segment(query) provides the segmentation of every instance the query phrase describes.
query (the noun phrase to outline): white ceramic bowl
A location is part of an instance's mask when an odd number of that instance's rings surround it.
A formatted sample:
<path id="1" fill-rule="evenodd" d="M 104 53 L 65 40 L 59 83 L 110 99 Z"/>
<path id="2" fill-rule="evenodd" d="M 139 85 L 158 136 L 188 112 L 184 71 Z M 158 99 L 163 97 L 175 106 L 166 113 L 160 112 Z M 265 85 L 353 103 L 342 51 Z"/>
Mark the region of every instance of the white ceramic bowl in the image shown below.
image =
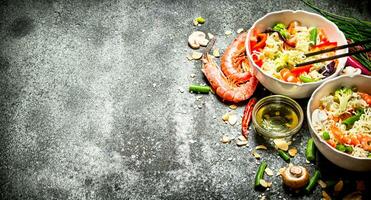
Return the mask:
<path id="1" fill-rule="evenodd" d="M 349 170 L 358 171 L 371 171 L 371 158 L 360 158 L 351 156 L 343 152 L 339 151 L 332 147 L 319 136 L 316 132 L 312 125 L 312 113 L 315 109 L 319 107 L 319 103 L 321 98 L 328 95 L 333 92 L 338 88 L 343 86 L 346 87 L 352 87 L 354 86 L 358 88 L 358 91 L 370 93 L 371 91 L 371 77 L 363 75 L 356 75 L 352 77 L 350 76 L 340 76 L 333 79 L 327 81 L 315 90 L 310 99 L 308 103 L 307 110 L 307 120 L 311 135 L 314 140 L 316 146 L 321 153 L 329 160 L 333 163 L 341 167 Z"/>
<path id="2" fill-rule="evenodd" d="M 345 36 L 334 23 L 317 14 L 300 10 L 296 11 L 290 10 L 283 10 L 281 11 L 273 12 L 269 13 L 255 22 L 248 32 L 248 36 L 246 40 L 246 49 L 248 58 L 254 74 L 262 85 L 275 94 L 279 94 L 288 96 L 292 98 L 305 98 L 310 96 L 314 90 L 326 80 L 332 79 L 338 75 L 344 67 L 346 62 L 346 57 L 338 59 L 338 65 L 335 73 L 323 80 L 311 83 L 288 83 L 273 77 L 267 74 L 258 66 L 253 61 L 250 52 L 250 44 L 249 39 L 252 35 L 254 29 L 259 33 L 265 31 L 269 27 L 273 27 L 276 23 L 281 22 L 288 25 L 291 21 L 296 20 L 300 21 L 302 25 L 319 27 L 323 29 L 331 42 L 337 42 L 338 45 L 343 45 L 347 44 Z M 337 50 L 337 54 L 347 53 L 349 49 Z"/>

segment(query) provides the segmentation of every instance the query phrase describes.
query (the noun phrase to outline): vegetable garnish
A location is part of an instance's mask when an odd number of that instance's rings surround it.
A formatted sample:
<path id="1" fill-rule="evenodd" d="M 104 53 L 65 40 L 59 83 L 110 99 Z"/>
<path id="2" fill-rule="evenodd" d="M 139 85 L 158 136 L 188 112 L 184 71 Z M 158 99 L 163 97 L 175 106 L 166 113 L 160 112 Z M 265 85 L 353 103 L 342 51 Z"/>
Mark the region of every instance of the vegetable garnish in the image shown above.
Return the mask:
<path id="1" fill-rule="evenodd" d="M 256 98 L 251 98 L 247 104 L 244 110 L 242 120 L 242 134 L 246 139 L 248 135 L 248 131 L 250 120 L 251 122 L 253 108 L 256 103 Z"/>
<path id="2" fill-rule="evenodd" d="M 281 150 L 278 150 L 279 156 L 287 162 L 290 162 L 290 156 L 285 152 Z"/>
<path id="3" fill-rule="evenodd" d="M 265 170 L 267 166 L 266 162 L 264 161 L 262 161 L 256 173 L 255 182 L 255 187 L 261 186 L 260 185 L 260 180 L 264 178 L 263 177 Z"/>
<path id="4" fill-rule="evenodd" d="M 307 143 L 306 152 L 305 152 L 307 160 L 310 161 L 314 161 L 315 159 L 315 147 L 314 140 L 311 138 L 310 138 Z"/>
<path id="5" fill-rule="evenodd" d="M 316 186 L 318 181 L 320 177 L 320 173 L 317 169 L 314 174 L 310 179 L 309 183 L 305 189 L 308 194 L 315 186 Z"/>
<path id="6" fill-rule="evenodd" d="M 209 86 L 195 85 L 191 85 L 189 86 L 189 90 L 190 92 L 203 93 L 209 93 L 211 89 Z"/>

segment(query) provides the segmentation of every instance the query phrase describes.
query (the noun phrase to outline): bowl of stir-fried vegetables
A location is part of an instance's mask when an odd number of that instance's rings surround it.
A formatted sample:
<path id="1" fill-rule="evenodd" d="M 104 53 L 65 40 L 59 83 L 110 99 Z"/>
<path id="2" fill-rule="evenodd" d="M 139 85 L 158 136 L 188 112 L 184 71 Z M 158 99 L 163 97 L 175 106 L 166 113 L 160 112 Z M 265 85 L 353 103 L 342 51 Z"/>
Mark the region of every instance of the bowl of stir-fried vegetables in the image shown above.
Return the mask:
<path id="1" fill-rule="evenodd" d="M 310 96 L 314 90 L 326 80 L 336 77 L 344 67 L 346 62 L 346 58 L 341 58 L 334 60 L 321 62 L 304 66 L 297 66 L 298 64 L 349 52 L 347 49 L 329 52 L 313 56 L 306 56 L 306 54 L 338 46 L 347 44 L 346 38 L 334 23 L 317 14 L 303 11 L 282 10 L 284 11 L 273 12 L 266 15 L 255 22 L 249 31 L 246 46 L 247 56 L 252 67 L 254 74 L 262 85 L 274 93 L 288 96 L 294 98 L 305 98 Z"/>
<path id="2" fill-rule="evenodd" d="M 308 103 L 307 112 L 307 119 L 311 134 L 318 149 L 325 157 L 338 166 L 351 170 L 358 171 L 366 171 L 371 170 L 371 81 L 371 77 L 362 75 L 357 75 L 352 77 L 348 76 L 341 76 L 328 81 L 316 89 L 313 94 Z"/>

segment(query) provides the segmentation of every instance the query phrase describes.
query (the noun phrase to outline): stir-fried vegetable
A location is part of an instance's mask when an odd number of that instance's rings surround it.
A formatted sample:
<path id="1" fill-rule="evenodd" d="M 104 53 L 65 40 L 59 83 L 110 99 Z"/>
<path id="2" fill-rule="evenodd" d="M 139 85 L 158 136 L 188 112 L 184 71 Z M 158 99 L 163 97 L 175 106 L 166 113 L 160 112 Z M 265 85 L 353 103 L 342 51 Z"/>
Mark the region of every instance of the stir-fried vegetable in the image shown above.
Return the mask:
<path id="1" fill-rule="evenodd" d="M 340 112 L 344 112 L 346 110 L 347 104 L 352 95 L 353 92 L 352 91 L 350 88 L 347 88 L 343 87 L 345 88 L 340 88 L 335 91 L 335 95 L 334 95 L 336 99 L 340 102 Z"/>
<path id="2" fill-rule="evenodd" d="M 359 120 L 362 114 L 364 114 L 364 110 L 363 109 L 359 109 L 358 111 L 357 109 L 356 115 L 350 117 L 346 119 L 341 123 L 345 124 L 348 127 L 352 126 L 355 122 Z"/>
<path id="3" fill-rule="evenodd" d="M 276 24 L 273 28 L 273 30 L 279 32 L 284 39 L 289 39 L 290 35 L 286 28 L 286 27 L 283 23 L 280 23 Z"/>
<path id="4" fill-rule="evenodd" d="M 333 55 L 335 55 L 335 52 L 330 52 L 323 54 L 307 57 L 304 54 L 333 47 L 337 45 L 337 42 L 330 42 L 327 38 L 325 33 L 320 27 L 310 27 L 302 25 L 299 21 L 293 21 L 288 24 L 288 26 L 282 23 L 278 23 L 271 28 L 267 28 L 263 33 L 254 33 L 250 38 L 250 49 L 253 60 L 263 71 L 275 78 L 292 83 L 306 83 L 315 82 L 325 78 L 333 74 L 336 70 L 337 62 L 323 62 L 301 67 L 296 67 L 297 64 L 309 61 L 313 59 L 319 59 Z"/>

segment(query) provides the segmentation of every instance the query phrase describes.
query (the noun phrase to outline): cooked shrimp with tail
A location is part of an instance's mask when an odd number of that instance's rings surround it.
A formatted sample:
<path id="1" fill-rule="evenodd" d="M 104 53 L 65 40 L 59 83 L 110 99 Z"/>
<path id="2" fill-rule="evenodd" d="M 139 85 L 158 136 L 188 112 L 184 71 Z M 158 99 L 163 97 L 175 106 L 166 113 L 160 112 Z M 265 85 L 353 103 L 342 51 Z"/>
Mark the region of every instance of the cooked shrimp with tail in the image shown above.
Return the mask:
<path id="1" fill-rule="evenodd" d="M 232 74 L 239 74 L 237 73 L 231 73 L 226 76 L 219 68 L 213 58 L 208 53 L 212 46 L 215 41 L 215 39 L 209 42 L 209 46 L 205 50 L 202 60 L 202 71 L 208 80 L 211 86 L 217 95 L 224 101 L 232 102 L 233 103 L 237 103 L 246 100 L 252 96 L 257 87 L 258 81 L 255 76 L 251 76 L 245 81 L 238 81 L 235 76 L 229 76 Z M 235 68 L 240 67 L 241 64 L 237 65 L 229 62 L 233 62 L 233 59 L 226 59 L 229 60 L 225 64 L 229 66 Z M 236 51 L 239 49 L 234 47 L 234 50 L 231 49 L 230 51 Z"/>

